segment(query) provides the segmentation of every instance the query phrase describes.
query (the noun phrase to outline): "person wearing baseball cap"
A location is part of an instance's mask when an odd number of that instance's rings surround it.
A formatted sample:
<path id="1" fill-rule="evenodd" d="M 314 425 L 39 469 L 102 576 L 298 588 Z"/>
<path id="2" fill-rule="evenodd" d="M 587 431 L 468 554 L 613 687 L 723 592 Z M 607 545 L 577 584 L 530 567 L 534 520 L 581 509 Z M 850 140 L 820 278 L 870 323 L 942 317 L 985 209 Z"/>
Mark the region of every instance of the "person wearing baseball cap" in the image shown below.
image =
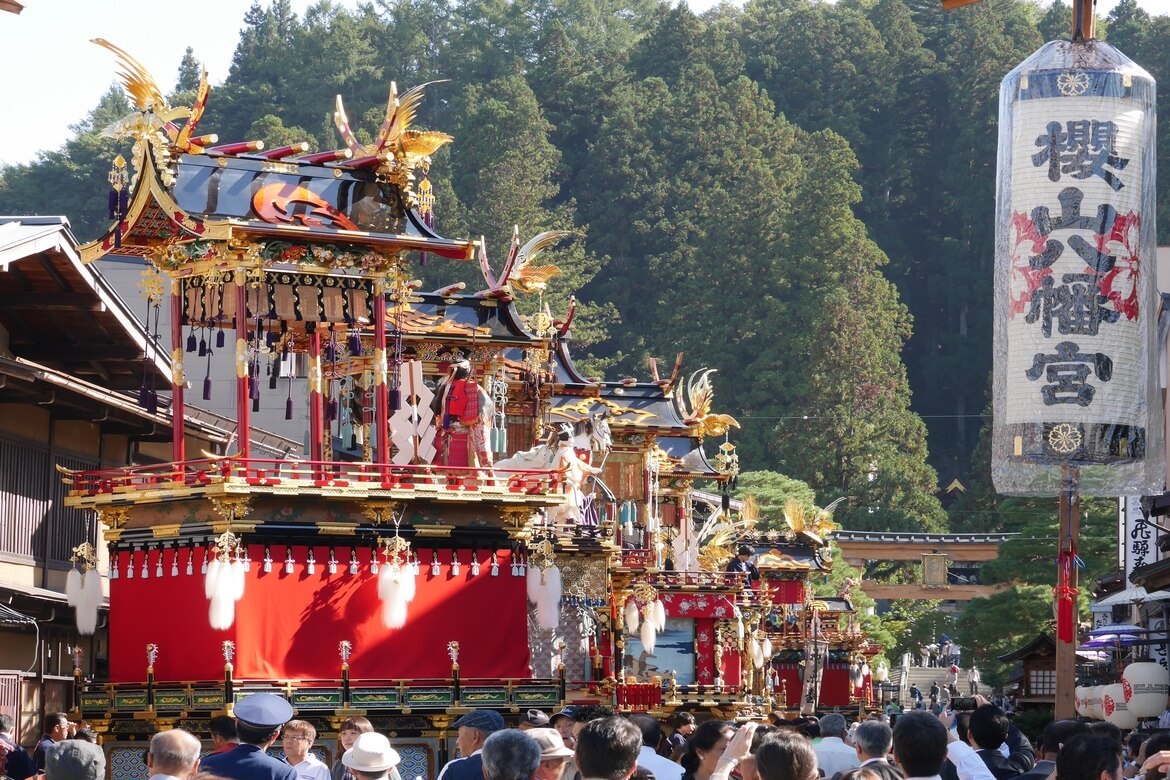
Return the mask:
<path id="1" fill-rule="evenodd" d="M 535 740 L 541 750 L 540 763 L 534 776 L 534 780 L 560 780 L 567 765 L 574 755 L 574 751 L 566 746 L 560 734 L 555 728 L 531 728 L 525 732 Z"/>
<path id="2" fill-rule="evenodd" d="M 297 772 L 293 767 L 268 755 L 265 751 L 280 737 L 281 728 L 293 717 L 293 709 L 287 700 L 274 694 L 266 693 L 252 693 L 235 704 L 234 711 L 240 743 L 229 751 L 208 756 L 201 764 L 202 771 L 232 780 L 297 780 Z"/>
<path id="3" fill-rule="evenodd" d="M 346 750 L 341 759 L 343 765 L 359 780 L 387 780 L 387 778 L 397 778 L 396 766 L 400 763 L 400 756 L 391 746 L 386 736 L 375 732 L 366 732 L 358 735 L 350 748 Z"/>
<path id="4" fill-rule="evenodd" d="M 482 750 L 484 743 L 491 734 L 504 729 L 506 725 L 501 715 L 493 710 L 477 709 L 466 713 L 451 725 L 458 730 L 456 746 L 461 757 L 448 761 L 439 774 L 437 780 L 483 780 Z"/>
<path id="5" fill-rule="evenodd" d="M 106 761 L 103 749 L 94 744 L 80 740 L 67 739 L 56 742 L 45 751 L 44 777 L 48 780 L 104 780 L 106 773 Z"/>
<path id="6" fill-rule="evenodd" d="M 568 706 L 551 716 L 548 726 L 557 730 L 566 746 L 570 748 L 574 747 L 573 727 L 574 723 L 575 707 Z"/>

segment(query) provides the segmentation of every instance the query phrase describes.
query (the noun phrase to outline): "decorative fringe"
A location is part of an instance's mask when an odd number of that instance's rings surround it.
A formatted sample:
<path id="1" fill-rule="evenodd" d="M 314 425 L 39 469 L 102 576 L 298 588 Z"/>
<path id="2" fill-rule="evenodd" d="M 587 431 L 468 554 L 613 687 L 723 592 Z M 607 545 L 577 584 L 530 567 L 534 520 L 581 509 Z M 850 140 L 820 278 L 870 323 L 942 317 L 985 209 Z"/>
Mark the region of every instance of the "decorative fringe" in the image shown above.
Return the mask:
<path id="1" fill-rule="evenodd" d="M 212 396 L 212 380 L 208 374 L 203 380 L 202 395 L 203 400 L 210 401 Z"/>
<path id="2" fill-rule="evenodd" d="M 559 605 L 562 594 L 562 582 L 561 573 L 558 567 L 552 566 L 539 573 L 539 582 L 536 601 L 536 617 L 538 626 L 545 630 L 555 630 L 559 625 Z M 531 572 L 537 567 L 531 567 L 528 581 L 531 582 Z"/>
<path id="3" fill-rule="evenodd" d="M 197 340 L 194 331 L 192 327 L 186 340 L 185 351 L 189 353 L 193 353 L 196 352 L 197 346 Z"/>
<path id="4" fill-rule="evenodd" d="M 655 623 L 656 627 L 659 632 L 664 631 L 666 627 L 666 616 L 664 606 L 661 600 L 657 600 L 653 603 Z"/>
<path id="5" fill-rule="evenodd" d="M 762 668 L 764 664 L 764 655 L 760 642 L 753 637 L 749 643 L 749 654 L 754 667 L 757 668 Z"/>
<path id="6" fill-rule="evenodd" d="M 765 660 L 771 660 L 773 653 L 773 646 L 771 641 L 768 637 L 763 640 L 761 647 L 762 649 L 762 654 Z"/>
<path id="7" fill-rule="evenodd" d="M 224 332 L 222 328 L 218 328 L 216 332 L 216 349 L 225 347 L 225 336 Z"/>
<path id="8" fill-rule="evenodd" d="M 628 632 L 632 634 L 637 631 L 640 623 L 638 606 L 635 600 L 631 599 L 626 604 L 624 611 L 624 616 Z"/>
<path id="9" fill-rule="evenodd" d="M 656 644 L 656 632 L 652 621 L 647 620 L 642 623 L 640 636 L 643 649 L 649 654 L 653 655 Z"/>
<path id="10" fill-rule="evenodd" d="M 528 601 L 533 604 L 537 604 L 541 581 L 541 572 L 535 567 L 530 567 L 527 573 L 526 583 L 527 595 Z"/>

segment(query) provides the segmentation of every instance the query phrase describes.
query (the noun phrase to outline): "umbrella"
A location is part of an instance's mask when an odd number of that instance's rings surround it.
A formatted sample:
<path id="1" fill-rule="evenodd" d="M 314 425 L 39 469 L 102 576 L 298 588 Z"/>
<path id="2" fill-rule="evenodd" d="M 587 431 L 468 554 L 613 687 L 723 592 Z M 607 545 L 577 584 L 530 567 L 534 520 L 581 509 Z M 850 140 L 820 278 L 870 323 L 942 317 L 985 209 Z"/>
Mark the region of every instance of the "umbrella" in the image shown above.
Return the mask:
<path id="1" fill-rule="evenodd" d="M 1130 635 L 1151 633 L 1150 629 L 1145 628 L 1132 624 L 1120 623 L 1100 626 L 1086 632 L 1086 636 L 1096 637 L 1115 634 L 1122 635 Z"/>
<path id="2" fill-rule="evenodd" d="M 1131 586 L 1126 589 L 1110 595 L 1096 602 L 1097 606 L 1107 606 L 1128 604 L 1144 602 L 1170 601 L 1170 591 L 1161 590 L 1150 593 L 1142 586 Z"/>
<path id="3" fill-rule="evenodd" d="M 1145 640 L 1139 638 L 1132 634 L 1105 634 L 1096 636 L 1080 645 L 1077 649 L 1099 649 L 1129 647 L 1141 644 L 1146 644 Z"/>

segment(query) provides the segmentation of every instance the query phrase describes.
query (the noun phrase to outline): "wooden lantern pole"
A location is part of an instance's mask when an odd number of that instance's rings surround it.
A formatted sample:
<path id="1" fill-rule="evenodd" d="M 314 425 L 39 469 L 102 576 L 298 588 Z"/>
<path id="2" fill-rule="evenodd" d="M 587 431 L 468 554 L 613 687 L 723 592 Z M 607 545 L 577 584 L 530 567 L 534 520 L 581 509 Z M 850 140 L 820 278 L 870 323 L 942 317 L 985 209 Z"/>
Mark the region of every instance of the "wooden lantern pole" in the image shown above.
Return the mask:
<path id="1" fill-rule="evenodd" d="M 1061 487 L 1059 503 L 1058 585 L 1056 598 L 1058 617 L 1058 635 L 1056 643 L 1056 690 L 1053 715 L 1057 719 L 1067 719 L 1076 717 L 1075 704 L 1077 624 L 1077 608 L 1076 593 L 1078 581 L 1078 570 L 1074 557 L 1079 546 L 1080 527 L 1079 482 L 1079 471 L 1075 466 L 1063 465 L 1061 473 Z M 1069 638 L 1059 636 L 1061 594 L 1072 594 L 1072 612 L 1071 641 L 1064 641 Z"/>

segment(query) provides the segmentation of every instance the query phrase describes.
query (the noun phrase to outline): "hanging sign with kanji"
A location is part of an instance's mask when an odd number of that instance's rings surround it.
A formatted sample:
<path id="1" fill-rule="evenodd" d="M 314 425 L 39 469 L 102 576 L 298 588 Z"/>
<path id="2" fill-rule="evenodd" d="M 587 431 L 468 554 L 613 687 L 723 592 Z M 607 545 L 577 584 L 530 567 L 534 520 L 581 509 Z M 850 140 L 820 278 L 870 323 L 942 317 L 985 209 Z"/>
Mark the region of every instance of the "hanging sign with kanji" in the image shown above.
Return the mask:
<path id="1" fill-rule="evenodd" d="M 1161 490 L 1163 455 L 1156 347 L 1157 291 L 1155 277 L 1154 173 L 1155 84 L 1147 73 L 1114 48 L 1097 41 L 1076 44 L 1058 41 L 1045 45 L 1006 76 L 1001 88 L 996 228 L 996 290 L 993 475 L 998 492 L 1019 495 L 1059 495 L 1062 468 L 1077 467 L 1080 489 L 1090 495 L 1112 496 Z"/>

